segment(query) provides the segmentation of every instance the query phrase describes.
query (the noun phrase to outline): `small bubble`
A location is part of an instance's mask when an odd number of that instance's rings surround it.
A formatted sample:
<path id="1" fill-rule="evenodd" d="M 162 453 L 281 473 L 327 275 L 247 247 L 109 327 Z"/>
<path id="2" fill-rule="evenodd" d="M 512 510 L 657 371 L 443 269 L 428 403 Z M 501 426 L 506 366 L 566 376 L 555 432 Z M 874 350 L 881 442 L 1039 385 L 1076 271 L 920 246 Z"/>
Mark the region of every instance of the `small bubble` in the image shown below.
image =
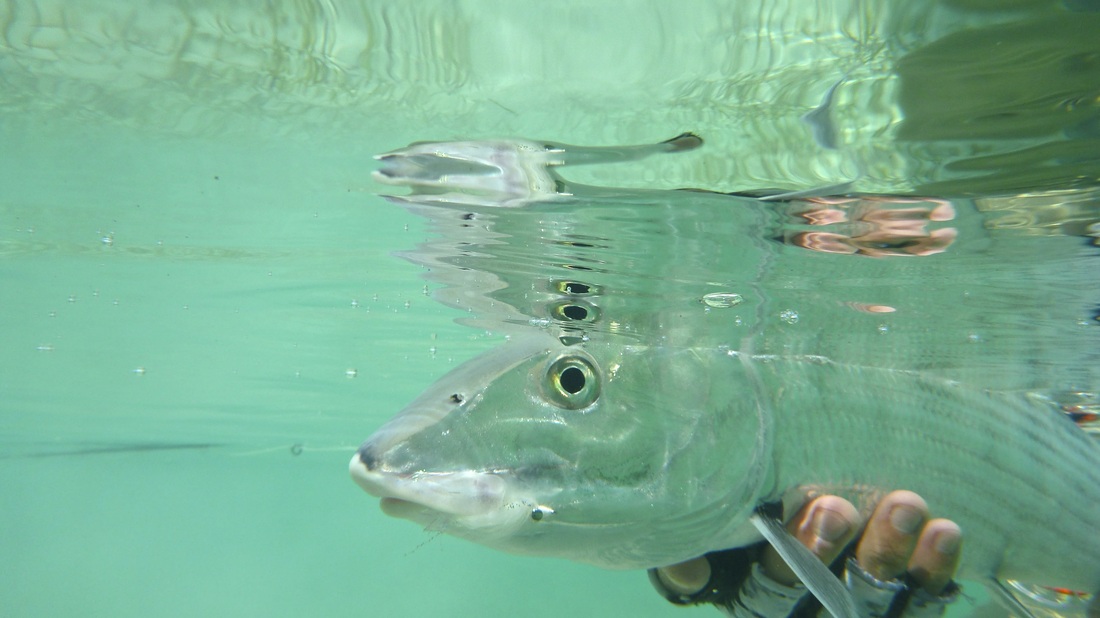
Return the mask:
<path id="1" fill-rule="evenodd" d="M 42 344 L 38 346 L 37 345 L 36 350 L 40 352 L 49 352 L 54 351 L 54 344 Z"/>
<path id="2" fill-rule="evenodd" d="M 437 352 L 437 349 L 434 345 L 429 348 L 430 355 L 434 358 Z"/>
<path id="3" fill-rule="evenodd" d="M 742 318 L 740 316 L 736 316 L 733 320 L 733 324 L 736 326 L 741 326 L 743 322 Z"/>
<path id="4" fill-rule="evenodd" d="M 743 303 L 743 298 L 740 294 L 729 292 L 716 292 L 707 294 L 702 297 L 702 301 L 707 307 L 718 308 L 729 308 Z"/>
<path id="5" fill-rule="evenodd" d="M 67 301 L 70 303 L 74 303 L 78 300 L 75 294 L 73 294 L 68 297 Z"/>
<path id="6" fill-rule="evenodd" d="M 350 368 L 345 371 L 345 376 L 350 379 L 353 378 L 357 377 L 358 373 L 356 368 Z"/>
<path id="7" fill-rule="evenodd" d="M 107 246 L 112 246 L 114 242 L 114 238 L 113 231 L 101 237 L 100 240 L 101 243 Z"/>
<path id="8" fill-rule="evenodd" d="M 379 299 L 379 295 L 377 294 L 373 294 L 372 297 L 372 301 L 373 301 L 377 302 Z"/>
<path id="9" fill-rule="evenodd" d="M 304 449 L 304 445 L 300 443 L 296 443 L 290 446 L 290 452 L 293 456 L 297 456 L 301 455 Z"/>
<path id="10" fill-rule="evenodd" d="M 429 288 L 426 284 L 422 289 L 422 294 L 426 296 L 430 294 Z"/>
<path id="11" fill-rule="evenodd" d="M 359 306 L 359 301 L 355 299 L 352 299 L 350 304 L 352 308 L 358 308 Z"/>
<path id="12" fill-rule="evenodd" d="M 130 371 L 136 375 L 140 376 L 144 376 L 146 373 L 146 368 L 140 366 Z"/>
<path id="13" fill-rule="evenodd" d="M 409 226 L 410 225 L 406 224 L 403 227 L 404 231 L 408 232 L 407 231 L 409 230 Z"/>
<path id="14" fill-rule="evenodd" d="M 783 310 L 779 315 L 780 319 L 785 322 L 789 324 L 796 324 L 799 320 L 799 314 L 795 311 L 791 309 Z"/>
<path id="15" fill-rule="evenodd" d="M 885 324 L 881 324 L 876 328 L 879 333 L 884 335 L 889 333 L 889 326 Z"/>
<path id="16" fill-rule="evenodd" d="M 967 341 L 970 343 L 982 343 L 982 338 L 979 334 L 975 333 L 971 333 L 967 335 Z"/>
<path id="17" fill-rule="evenodd" d="M 51 311 L 48 313 L 48 317 L 53 318 L 57 317 L 57 312 L 55 311 Z"/>
<path id="18" fill-rule="evenodd" d="M 411 302 L 409 301 L 405 301 L 404 304 L 404 308 L 406 309 L 410 309 L 411 307 Z"/>

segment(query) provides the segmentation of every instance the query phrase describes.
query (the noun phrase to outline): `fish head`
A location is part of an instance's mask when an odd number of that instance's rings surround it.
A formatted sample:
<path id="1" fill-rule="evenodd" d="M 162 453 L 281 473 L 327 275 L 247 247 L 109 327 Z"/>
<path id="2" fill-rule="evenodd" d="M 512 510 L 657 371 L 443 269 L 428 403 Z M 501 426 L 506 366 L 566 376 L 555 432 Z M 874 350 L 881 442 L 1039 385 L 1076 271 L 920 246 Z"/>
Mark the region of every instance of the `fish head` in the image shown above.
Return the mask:
<path id="1" fill-rule="evenodd" d="M 611 568 L 643 568 L 681 561 L 716 548 L 743 544 L 748 518 L 767 471 L 759 448 L 757 416 L 751 409 L 739 414 L 736 380 L 713 381 L 702 376 L 706 362 L 696 353 L 630 345 L 563 345 L 551 337 L 518 338 L 450 372 L 364 442 L 349 464 L 352 477 L 367 492 L 380 498 L 383 512 L 443 532 L 512 553 L 561 557 Z"/>
<path id="2" fill-rule="evenodd" d="M 550 169 L 563 164 L 562 150 L 552 145 L 516 139 L 414 143 L 410 146 L 375 156 L 381 165 L 371 176 L 377 183 L 409 187 L 412 194 L 400 197 L 387 196 L 398 201 L 416 204 L 457 204 L 499 207 L 518 207 L 537 202 L 553 201 L 569 196 L 564 181 Z"/>

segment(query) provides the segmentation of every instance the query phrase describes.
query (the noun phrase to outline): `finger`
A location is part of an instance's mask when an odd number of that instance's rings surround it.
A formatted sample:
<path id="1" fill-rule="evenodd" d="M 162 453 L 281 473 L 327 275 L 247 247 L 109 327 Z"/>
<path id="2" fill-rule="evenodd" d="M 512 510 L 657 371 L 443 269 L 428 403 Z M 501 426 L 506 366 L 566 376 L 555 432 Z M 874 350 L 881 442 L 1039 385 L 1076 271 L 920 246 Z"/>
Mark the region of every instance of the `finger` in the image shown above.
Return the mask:
<path id="1" fill-rule="evenodd" d="M 709 581 L 711 574 L 711 567 L 706 557 L 699 557 L 684 562 L 657 569 L 657 576 L 668 590 L 680 595 L 690 596 L 700 591 Z"/>
<path id="2" fill-rule="evenodd" d="M 928 507 L 922 498 L 911 491 L 896 491 L 887 495 L 876 508 L 857 547 L 856 557 L 861 567 L 875 578 L 885 581 L 895 578 L 905 573 L 924 524 L 928 517 Z"/>
<path id="3" fill-rule="evenodd" d="M 959 564 L 961 554 L 962 534 L 958 525 L 946 519 L 934 519 L 924 526 L 908 566 L 908 571 L 918 585 L 932 596 L 940 596 L 954 576 Z"/>
<path id="4" fill-rule="evenodd" d="M 855 536 L 859 528 L 860 518 L 857 509 L 849 502 L 836 496 L 821 496 L 805 504 L 786 525 L 788 531 L 821 560 L 827 564 L 832 562 Z M 761 560 L 762 569 L 772 579 L 784 585 L 790 585 L 799 581 L 797 577 L 782 559 L 774 548 L 768 545 Z"/>

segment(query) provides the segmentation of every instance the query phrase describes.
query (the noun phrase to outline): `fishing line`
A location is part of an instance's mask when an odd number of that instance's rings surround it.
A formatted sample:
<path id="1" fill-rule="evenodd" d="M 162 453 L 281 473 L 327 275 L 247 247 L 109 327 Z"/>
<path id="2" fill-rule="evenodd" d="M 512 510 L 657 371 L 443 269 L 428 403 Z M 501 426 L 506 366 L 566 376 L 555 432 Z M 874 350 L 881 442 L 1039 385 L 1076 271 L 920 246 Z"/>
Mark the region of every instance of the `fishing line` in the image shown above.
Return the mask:
<path id="1" fill-rule="evenodd" d="M 403 554 L 403 557 L 409 557 L 424 547 L 438 538 L 445 533 L 446 527 L 445 525 L 442 529 L 434 530 L 434 533 L 427 539 L 419 543 L 412 549 Z M 424 531 L 433 532 L 429 526 Z"/>
<path id="2" fill-rule="evenodd" d="M 410 556 L 418 551 L 422 548 L 435 540 L 445 533 L 449 527 L 450 521 L 446 516 L 440 513 L 435 519 L 427 524 L 424 528 L 424 532 L 434 533 L 425 540 L 416 545 L 415 547 L 404 554 L 404 558 Z M 437 524 L 443 519 L 444 523 L 442 526 L 437 527 Z"/>
<path id="3" fill-rule="evenodd" d="M 307 452 L 341 452 L 350 453 L 358 450 L 358 446 L 328 446 L 318 447 L 306 446 L 303 442 L 294 443 L 262 448 L 243 452 L 231 453 L 230 456 L 237 457 L 255 456 L 279 452 L 289 453 L 292 456 L 299 456 Z"/>

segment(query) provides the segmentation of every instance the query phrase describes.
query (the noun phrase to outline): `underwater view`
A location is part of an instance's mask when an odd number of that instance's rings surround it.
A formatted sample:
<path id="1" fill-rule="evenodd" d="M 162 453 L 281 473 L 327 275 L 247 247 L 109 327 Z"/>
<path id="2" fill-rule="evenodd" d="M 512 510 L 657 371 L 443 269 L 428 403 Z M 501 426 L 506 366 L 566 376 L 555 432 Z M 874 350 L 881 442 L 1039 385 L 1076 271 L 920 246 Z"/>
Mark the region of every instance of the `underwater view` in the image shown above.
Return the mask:
<path id="1" fill-rule="evenodd" d="M 656 590 L 645 570 L 765 538 L 783 546 L 782 520 L 809 497 L 836 494 L 866 517 L 889 490 L 913 490 L 963 531 L 957 595 L 947 616 L 1082 616 L 1100 576 L 1100 246 L 1100 4 L 1086 0 L 887 2 L 425 1 L 421 2 L 11 1 L 0 5 L 0 546 L 0 616 L 719 616 L 714 606 L 677 607 Z M 828 584 L 811 592 L 836 614 Z M 779 551 L 797 575 L 815 569 Z"/>

